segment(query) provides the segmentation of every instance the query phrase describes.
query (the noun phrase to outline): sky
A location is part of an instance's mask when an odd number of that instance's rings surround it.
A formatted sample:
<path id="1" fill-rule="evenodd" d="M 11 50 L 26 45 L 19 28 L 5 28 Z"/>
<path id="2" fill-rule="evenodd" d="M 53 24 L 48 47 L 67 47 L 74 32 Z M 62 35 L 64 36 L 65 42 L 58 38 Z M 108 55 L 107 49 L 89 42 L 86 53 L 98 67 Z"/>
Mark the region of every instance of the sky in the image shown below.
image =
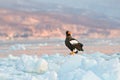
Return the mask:
<path id="1" fill-rule="evenodd" d="M 120 0 L 0 0 L 0 6 L 3 5 L 1 6 L 6 6 L 12 4 L 23 4 L 25 3 L 30 4 L 28 3 L 33 4 L 38 4 L 42 2 L 51 4 L 55 4 L 68 6 L 76 8 L 85 9 L 90 10 L 88 11 L 93 11 L 97 13 L 108 15 L 110 17 L 116 18 L 120 18 L 120 14 L 119 16 L 120 12 L 120 4 L 119 6 Z"/>
<path id="2" fill-rule="evenodd" d="M 114 30 L 110 30 L 109 33 L 110 31 L 110 36 L 114 37 L 115 36 L 119 36 L 120 32 L 120 26 L 119 28 L 120 22 L 120 4 L 119 6 L 120 0 L 0 0 L 0 8 L 4 8 L 15 9 L 21 8 L 18 10 L 25 10 L 30 11 L 28 10 L 32 11 L 33 10 L 44 11 L 44 10 L 49 12 L 49 9 L 51 9 L 50 12 L 56 11 L 53 9 L 60 9 L 64 11 L 68 11 L 65 9 L 69 9 L 68 12 L 70 11 L 75 12 L 73 11 L 77 12 L 81 12 L 80 16 L 81 14 L 82 16 L 82 11 L 83 9 L 83 14 L 88 17 L 87 20 L 89 23 L 86 22 L 84 23 L 89 25 L 90 23 L 94 24 L 91 26 L 93 27 L 95 23 L 96 24 L 98 24 L 94 26 L 96 27 L 95 29 L 97 33 L 99 30 L 97 31 L 96 29 L 98 26 L 102 28 L 103 29 L 107 29 L 105 28 L 110 29 L 108 28 L 112 29 L 116 29 Z M 104 23 L 104 20 L 106 24 L 99 22 L 102 20 Z M 98 34 L 94 34 L 97 36 L 98 38 Z M 93 34 L 89 35 L 92 36 L 93 36 Z M 83 22 L 85 18 L 86 17 L 84 17 Z M 90 21 L 93 20 L 93 22 Z M 88 19 L 90 18 L 91 20 Z M 94 31 L 89 31 L 92 32 Z M 52 4 L 52 8 L 51 6 Z M 45 10 L 46 9 L 48 10 Z"/>
<path id="3" fill-rule="evenodd" d="M 88 10 L 103 14 L 109 15 L 110 16 L 119 17 L 120 11 L 120 4 L 119 6 L 120 1 L 118 0 L 59 0 L 54 1 L 59 4 L 60 1 L 61 1 L 61 4 L 68 5 L 74 7 L 85 9 L 89 9 Z M 51 1 L 53 0 L 49 0 Z"/>

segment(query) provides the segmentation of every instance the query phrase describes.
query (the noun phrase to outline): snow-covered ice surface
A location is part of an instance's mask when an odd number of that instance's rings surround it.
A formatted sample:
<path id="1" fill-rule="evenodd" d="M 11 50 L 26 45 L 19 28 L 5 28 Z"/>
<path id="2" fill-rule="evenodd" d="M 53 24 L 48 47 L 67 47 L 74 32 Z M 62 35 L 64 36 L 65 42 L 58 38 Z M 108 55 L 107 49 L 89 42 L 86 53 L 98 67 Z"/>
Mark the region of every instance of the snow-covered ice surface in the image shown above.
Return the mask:
<path id="1" fill-rule="evenodd" d="M 64 40 L 62 39 L 51 39 L 47 40 L 42 39 L 38 40 L 22 40 L 0 41 L 0 80 L 120 80 L 120 39 L 88 39 L 78 40 L 84 44 L 84 53 L 80 54 L 72 55 L 72 56 L 67 54 L 69 54 L 69 49 L 66 48 L 64 44 Z"/>
<path id="2" fill-rule="evenodd" d="M 4 58 L 0 58 L 0 80 L 120 80 L 120 53 L 118 53 L 111 55 L 106 55 L 101 53 L 97 53 L 97 52 L 93 54 L 84 54 L 68 55 L 57 54 L 49 55 L 46 54 L 42 56 L 29 55 L 25 55 L 17 56 L 9 55 L 9 56 Z"/>

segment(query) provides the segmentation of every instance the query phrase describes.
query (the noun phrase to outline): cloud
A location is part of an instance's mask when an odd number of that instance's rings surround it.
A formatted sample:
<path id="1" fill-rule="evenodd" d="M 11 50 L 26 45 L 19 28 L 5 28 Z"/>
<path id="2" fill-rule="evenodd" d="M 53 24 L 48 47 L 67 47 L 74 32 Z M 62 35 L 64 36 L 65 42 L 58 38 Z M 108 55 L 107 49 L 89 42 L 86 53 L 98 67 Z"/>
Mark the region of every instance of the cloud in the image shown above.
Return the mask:
<path id="1" fill-rule="evenodd" d="M 32 37 L 33 38 L 40 38 L 38 37 L 45 38 L 53 38 L 51 37 L 65 38 L 65 34 L 66 30 L 70 30 L 73 34 L 74 37 L 79 38 L 83 37 L 90 38 L 115 38 L 120 37 L 119 35 L 120 33 L 120 28 L 118 27 L 114 27 L 114 25 L 120 26 L 118 25 L 120 25 L 117 20 L 117 22 L 107 19 L 105 20 L 101 20 L 94 18 L 93 20 L 93 17 L 89 17 L 88 15 L 83 15 L 85 16 L 79 15 L 66 14 L 52 13 L 44 13 L 44 14 L 39 12 L 39 13 L 26 12 L 22 12 L 20 11 L 16 12 L 9 10 L 0 9 L 0 16 L 1 20 L 0 25 L 0 37 L 11 37 L 16 38 L 17 35 L 17 38 L 23 37 L 26 38 Z"/>
<path id="2" fill-rule="evenodd" d="M 110 33 L 109 37 L 111 38 L 115 38 L 120 37 L 120 29 L 114 29 L 109 31 Z"/>

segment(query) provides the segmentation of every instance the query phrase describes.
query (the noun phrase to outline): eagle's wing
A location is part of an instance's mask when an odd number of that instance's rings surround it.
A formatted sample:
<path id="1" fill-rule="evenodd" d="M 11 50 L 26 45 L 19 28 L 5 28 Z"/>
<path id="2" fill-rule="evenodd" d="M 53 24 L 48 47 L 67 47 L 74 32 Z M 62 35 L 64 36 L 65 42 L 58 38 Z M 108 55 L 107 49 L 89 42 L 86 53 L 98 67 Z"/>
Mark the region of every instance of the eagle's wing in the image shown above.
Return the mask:
<path id="1" fill-rule="evenodd" d="M 79 43 L 77 40 L 73 39 L 71 41 L 70 39 L 70 44 L 74 45 Z"/>
<path id="2" fill-rule="evenodd" d="M 83 44 L 76 40 L 77 39 L 74 39 L 70 40 L 70 42 L 71 46 L 72 45 L 77 49 L 81 51 L 83 51 L 82 46 L 83 48 Z"/>

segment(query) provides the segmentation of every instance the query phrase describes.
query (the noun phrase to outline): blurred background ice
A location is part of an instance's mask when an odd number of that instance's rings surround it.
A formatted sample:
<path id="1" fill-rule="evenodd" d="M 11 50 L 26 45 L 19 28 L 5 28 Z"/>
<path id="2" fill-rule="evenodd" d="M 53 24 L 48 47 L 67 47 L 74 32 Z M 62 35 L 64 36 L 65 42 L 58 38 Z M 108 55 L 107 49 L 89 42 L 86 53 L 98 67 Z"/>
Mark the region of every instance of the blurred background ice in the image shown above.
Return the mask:
<path id="1" fill-rule="evenodd" d="M 45 39 L 29 40 L 12 40 L 8 41 L 10 40 L 2 41 L 0 43 L 0 56 L 5 57 L 3 56 L 8 56 L 10 54 L 16 55 L 23 54 L 23 53 L 26 54 L 34 54 L 38 55 L 47 54 L 57 54 L 55 53 L 68 54 L 70 52 L 66 47 L 64 43 L 64 39 L 59 39 L 55 38 L 57 39 Z M 118 39 L 91 39 L 83 38 L 85 39 L 79 39 L 80 42 L 84 44 L 84 52 L 88 53 L 101 52 L 107 54 L 112 54 L 120 52 L 120 41 L 119 37 Z"/>

